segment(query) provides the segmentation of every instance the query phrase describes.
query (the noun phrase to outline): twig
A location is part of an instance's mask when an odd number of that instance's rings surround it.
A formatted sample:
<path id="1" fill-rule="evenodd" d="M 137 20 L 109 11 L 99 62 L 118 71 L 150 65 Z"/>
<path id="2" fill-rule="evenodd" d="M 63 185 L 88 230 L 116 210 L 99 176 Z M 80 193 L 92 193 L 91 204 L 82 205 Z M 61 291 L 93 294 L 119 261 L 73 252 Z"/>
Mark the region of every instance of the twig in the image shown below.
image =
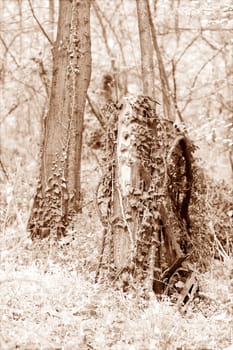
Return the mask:
<path id="1" fill-rule="evenodd" d="M 219 49 L 211 43 L 210 42 L 203 34 L 202 32 L 201 34 L 201 39 L 211 47 L 212 49 L 216 51 L 217 50 Z"/>
<path id="2" fill-rule="evenodd" d="M 177 59 L 175 63 L 177 64 L 175 65 L 177 65 L 186 52 L 194 43 L 200 36 L 200 33 L 198 33 L 198 35 L 194 37 L 191 41 L 184 49 L 180 55 Z"/>
<path id="3" fill-rule="evenodd" d="M 172 65 L 172 70 L 173 86 L 173 100 L 175 108 L 177 112 L 177 114 L 180 120 L 183 124 L 185 124 L 184 120 L 178 106 L 177 101 L 177 89 L 175 71 L 175 65 L 174 60 L 171 61 Z"/>
<path id="4" fill-rule="evenodd" d="M 4 165 L 3 164 L 2 160 L 0 158 L 0 165 L 2 169 L 3 173 L 5 176 L 8 181 L 9 179 L 9 177 L 6 170 Z"/>
<path id="5" fill-rule="evenodd" d="M 38 64 L 40 70 L 39 71 L 39 75 L 44 86 L 46 92 L 47 98 L 49 95 L 49 86 L 48 82 L 46 78 L 47 73 L 42 60 L 34 57 L 35 58 L 32 58 L 33 61 L 37 64 Z"/>
<path id="6" fill-rule="evenodd" d="M 95 278 L 95 283 L 99 282 L 98 281 L 100 270 L 101 267 L 103 262 L 103 256 L 106 242 L 107 232 L 108 234 L 107 225 L 107 221 L 104 217 L 99 207 L 98 200 L 98 194 L 99 188 L 102 183 L 102 179 L 101 179 L 98 184 L 96 189 L 95 196 L 95 201 L 97 213 L 101 222 L 103 226 L 103 234 L 102 238 L 100 255 Z"/>
<path id="7" fill-rule="evenodd" d="M 103 258 L 105 246 L 107 234 L 107 229 L 105 226 L 103 229 L 103 235 L 102 237 L 101 248 L 99 262 L 97 268 L 95 279 L 95 283 L 97 283 L 99 278 L 100 269 L 103 263 Z"/>
<path id="8" fill-rule="evenodd" d="M 96 6 L 101 15 L 107 23 L 115 38 L 117 43 L 118 43 L 121 53 L 122 57 L 122 60 L 125 67 L 127 66 L 127 65 L 123 49 L 122 44 L 118 37 L 114 28 L 111 21 L 113 19 L 108 19 L 104 12 L 101 9 L 98 5 L 96 1 L 93 1 L 93 6 Z M 120 3 L 119 5 L 121 5 Z"/>
<path id="9" fill-rule="evenodd" d="M 0 34 L 0 39 L 2 43 L 5 48 L 6 52 L 4 53 L 4 57 L 9 51 L 9 53 L 11 57 L 15 63 L 18 69 L 20 66 L 17 61 L 13 54 L 11 53 L 9 49 L 12 43 L 12 41 L 8 47 L 5 41 Z"/>
<path id="10" fill-rule="evenodd" d="M 210 221 L 208 225 L 211 233 L 214 238 L 215 244 L 216 242 L 216 247 L 218 250 L 219 255 L 224 259 L 228 258 L 227 252 L 225 250 L 217 236 L 215 232 L 215 230 L 214 225 L 212 221 Z"/>
<path id="11" fill-rule="evenodd" d="M 100 124 L 103 129 L 105 130 L 106 128 L 104 117 L 100 110 L 99 109 L 92 100 L 90 96 L 89 95 L 88 93 L 87 96 L 87 100 L 92 111 L 96 117 Z"/>
<path id="12" fill-rule="evenodd" d="M 102 15 L 100 13 L 99 8 L 96 2 L 94 1 L 93 0 L 92 4 L 98 20 L 100 24 L 104 41 L 108 55 L 111 59 L 113 56 L 113 54 L 111 49 L 108 44 L 108 36 L 106 32 L 106 28 L 102 20 Z"/>
<path id="13" fill-rule="evenodd" d="M 39 27 L 42 32 L 47 39 L 51 46 L 53 46 L 53 44 L 52 40 L 51 40 L 41 24 L 38 19 L 36 15 L 35 14 L 34 10 L 31 3 L 31 0 L 28 0 L 29 5 L 33 16 Z"/>
<path id="14" fill-rule="evenodd" d="M 95 192 L 95 204 L 97 212 L 98 215 L 101 222 L 104 228 L 105 227 L 107 226 L 107 222 L 99 207 L 98 198 L 98 194 L 100 186 L 102 183 L 102 179 L 101 179 L 98 184 Z"/>
<path id="15" fill-rule="evenodd" d="M 205 68 L 207 64 L 213 60 L 219 53 L 223 51 L 228 44 L 227 42 L 225 45 L 224 45 L 213 55 L 205 62 L 203 64 L 197 73 L 194 79 L 190 89 L 189 97 L 184 106 L 182 109 L 182 112 L 184 112 L 184 111 L 189 103 L 190 103 L 192 94 L 192 91 L 196 84 L 198 78 L 203 69 Z"/>
<path id="16" fill-rule="evenodd" d="M 225 31 L 227 32 L 231 32 L 233 31 L 232 28 L 215 28 L 201 27 L 201 31 L 206 31 L 221 32 Z M 187 31 L 196 32 L 198 31 L 197 27 L 179 27 L 175 29 L 181 31 Z M 170 27 L 168 27 L 167 26 L 166 31 L 158 33 L 160 34 L 158 35 L 166 35 L 170 33 L 175 33 L 175 32 L 174 28 Z"/>

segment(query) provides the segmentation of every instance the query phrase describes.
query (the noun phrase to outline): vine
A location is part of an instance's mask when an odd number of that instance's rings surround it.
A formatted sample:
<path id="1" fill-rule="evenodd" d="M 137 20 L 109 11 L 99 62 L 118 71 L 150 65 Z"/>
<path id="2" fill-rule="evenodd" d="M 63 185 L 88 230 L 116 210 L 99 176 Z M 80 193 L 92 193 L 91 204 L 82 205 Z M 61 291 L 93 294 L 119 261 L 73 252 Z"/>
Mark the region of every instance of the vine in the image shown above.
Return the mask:
<path id="1" fill-rule="evenodd" d="M 148 97 L 142 96 L 126 98 L 120 108 L 113 104 L 108 105 L 105 111 L 105 118 L 108 122 L 108 128 L 106 134 L 106 144 L 104 160 L 104 174 L 97 192 L 97 199 L 99 210 L 105 223 L 105 234 L 108 239 L 104 239 L 100 267 L 113 267 L 111 271 L 113 280 L 121 281 L 120 285 L 124 290 L 128 288 L 132 279 L 147 286 L 160 294 L 166 289 L 168 281 L 174 273 L 172 266 L 178 269 L 187 256 L 190 238 L 190 229 L 189 208 L 193 185 L 193 161 L 192 153 L 195 148 L 186 135 L 175 128 L 170 120 L 162 119 L 155 113 L 155 101 Z M 165 278 L 164 271 L 170 271 Z M 104 260 L 105 249 L 107 253 Z"/>
<path id="2" fill-rule="evenodd" d="M 39 179 L 30 219 L 28 225 L 28 229 L 31 235 L 32 240 L 37 237 L 41 238 L 45 238 L 51 234 L 55 237 L 59 238 L 64 235 L 65 231 L 67 225 L 70 220 L 70 218 L 65 207 L 68 203 L 67 204 L 69 197 L 67 189 L 67 181 L 64 176 L 63 171 L 65 159 L 59 158 L 57 154 L 57 160 L 53 161 L 52 174 L 47 181 L 47 187 L 43 190 L 41 182 Z M 60 164 L 60 167 L 57 165 Z"/>

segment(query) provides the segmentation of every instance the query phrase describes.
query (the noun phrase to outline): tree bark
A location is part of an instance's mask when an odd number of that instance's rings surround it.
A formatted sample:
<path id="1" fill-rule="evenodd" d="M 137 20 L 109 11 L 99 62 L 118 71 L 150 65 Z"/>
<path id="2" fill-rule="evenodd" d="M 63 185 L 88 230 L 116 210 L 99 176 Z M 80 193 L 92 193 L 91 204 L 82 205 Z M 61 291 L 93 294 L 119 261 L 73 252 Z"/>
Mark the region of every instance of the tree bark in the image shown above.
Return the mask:
<path id="1" fill-rule="evenodd" d="M 175 111 L 174 107 L 172 103 L 172 99 L 171 92 L 167 75 L 165 69 L 161 53 L 157 39 L 157 36 L 150 9 L 148 0 L 144 0 L 147 2 L 148 12 L 148 19 L 151 31 L 153 45 L 157 58 L 159 73 L 162 91 L 163 103 L 164 117 L 173 121 L 175 120 Z"/>
<path id="2" fill-rule="evenodd" d="M 151 33 L 149 19 L 149 11 L 148 4 L 146 0 L 136 0 L 137 7 L 139 35 L 141 52 L 141 64 L 142 74 L 143 90 L 143 94 L 152 98 L 156 97 L 155 96 L 154 81 L 154 73 L 153 54 L 153 50 Z"/>
<path id="3" fill-rule="evenodd" d="M 107 265 L 113 267 L 113 280 L 121 278 L 122 286 L 126 287 L 132 277 L 139 281 L 149 290 L 153 289 L 158 293 L 163 292 L 165 287 L 165 278 L 169 279 L 174 272 L 174 267 L 179 268 L 182 262 L 186 259 L 190 234 L 189 206 L 193 186 L 192 147 L 186 135 L 175 129 L 172 122 L 166 119 L 160 119 L 155 112 L 155 101 L 146 96 L 139 96 L 135 98 L 125 98 L 122 110 L 110 109 L 105 117 L 109 121 L 106 144 L 106 165 L 102 183 L 98 190 L 98 201 L 106 236 L 103 241 L 108 248 L 107 259 Z M 101 265 L 104 261 L 101 256 Z"/>
<path id="4" fill-rule="evenodd" d="M 54 14 L 55 10 L 54 12 L 54 0 L 49 0 L 49 32 L 52 43 L 54 40 L 54 31 L 55 29 L 54 16 L 55 18 Z"/>
<path id="5" fill-rule="evenodd" d="M 36 236 L 45 237 L 52 233 L 58 236 L 64 234 L 65 228 L 71 219 L 73 214 L 78 211 L 80 204 L 80 168 L 83 122 L 83 118 L 86 96 L 91 74 L 90 9 L 90 0 L 81 1 L 77 0 L 65 0 L 60 3 L 57 38 L 53 50 L 53 76 L 49 106 L 47 115 L 44 120 L 43 140 L 41 148 L 41 161 L 40 178 L 28 226 L 32 239 Z"/>

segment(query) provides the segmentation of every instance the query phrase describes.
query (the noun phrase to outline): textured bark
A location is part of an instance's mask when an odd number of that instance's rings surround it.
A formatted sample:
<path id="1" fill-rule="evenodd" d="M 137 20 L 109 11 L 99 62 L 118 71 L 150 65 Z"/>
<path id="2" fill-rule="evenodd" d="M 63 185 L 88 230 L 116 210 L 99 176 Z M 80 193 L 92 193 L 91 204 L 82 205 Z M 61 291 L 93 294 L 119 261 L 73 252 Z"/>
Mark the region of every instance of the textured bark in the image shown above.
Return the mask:
<path id="1" fill-rule="evenodd" d="M 154 75 L 153 54 L 153 50 L 151 33 L 149 19 L 149 9 L 148 4 L 146 0 L 136 0 L 137 8 L 138 20 L 139 36 L 140 40 L 141 56 L 142 79 L 143 85 L 143 94 L 149 96 L 153 98 L 155 97 L 154 82 Z"/>
<path id="2" fill-rule="evenodd" d="M 53 50 L 53 75 L 50 99 L 48 113 L 44 120 L 43 141 L 41 149 L 41 160 L 40 179 L 28 227 L 32 237 L 38 236 L 43 237 L 53 233 L 59 236 L 63 234 L 66 226 L 74 213 L 78 211 L 80 199 L 80 166 L 83 124 L 83 117 L 87 90 L 89 83 L 91 71 L 90 32 L 90 1 L 65 0 L 60 2 L 59 17 L 57 37 Z"/>
<path id="3" fill-rule="evenodd" d="M 123 288 L 127 288 L 132 280 L 142 283 L 148 291 L 152 289 L 157 293 L 162 293 L 165 289 L 169 280 L 179 268 L 188 255 L 188 245 L 190 241 L 190 231 L 189 208 L 193 185 L 192 146 L 186 135 L 175 128 L 170 120 L 162 119 L 155 113 L 155 101 L 146 96 L 125 98 L 120 110 L 112 108 L 107 111 L 106 118 L 109 122 L 107 131 L 106 150 L 106 166 L 102 182 L 98 188 L 98 203 L 101 215 L 101 221 L 105 227 L 101 260 L 101 266 L 113 267 L 113 280 L 119 280 Z M 105 249 L 105 260 L 102 258 Z"/>

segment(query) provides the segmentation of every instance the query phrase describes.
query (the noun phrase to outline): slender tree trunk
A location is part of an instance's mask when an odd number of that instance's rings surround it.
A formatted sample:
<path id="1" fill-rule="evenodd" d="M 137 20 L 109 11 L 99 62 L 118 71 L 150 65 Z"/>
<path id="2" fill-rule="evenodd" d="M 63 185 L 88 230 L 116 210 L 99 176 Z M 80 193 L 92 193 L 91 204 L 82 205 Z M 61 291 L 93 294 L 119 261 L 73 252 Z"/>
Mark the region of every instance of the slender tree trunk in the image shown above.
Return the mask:
<path id="1" fill-rule="evenodd" d="M 20 31 L 19 40 L 19 62 L 20 64 L 22 60 L 23 46 L 22 38 L 23 30 L 23 14 L 22 7 L 23 3 L 22 5 L 22 0 L 18 0 L 18 4 L 19 18 L 19 27 Z"/>
<path id="2" fill-rule="evenodd" d="M 43 141 L 41 149 L 41 162 L 40 179 L 28 227 L 32 238 L 36 236 L 43 237 L 53 234 L 59 236 L 64 234 L 66 226 L 72 218 L 72 215 L 78 211 L 80 203 L 80 168 L 83 122 L 83 116 L 87 90 L 89 83 L 91 71 L 90 30 L 90 0 L 80 1 L 63 0 L 60 3 L 57 38 L 54 46 L 53 75 L 51 92 L 48 113 L 44 120 Z"/>
<path id="3" fill-rule="evenodd" d="M 159 72 L 162 91 L 163 103 L 163 107 L 165 119 L 166 118 L 174 121 L 175 119 L 175 109 L 173 108 L 171 96 L 171 92 L 170 88 L 169 83 L 165 69 L 161 53 L 157 39 L 157 35 L 153 21 L 149 5 L 149 0 L 144 0 L 147 4 L 148 12 L 148 19 L 151 30 L 152 39 L 153 45 L 157 58 Z"/>
<path id="4" fill-rule="evenodd" d="M 149 96 L 153 98 L 155 97 L 154 80 L 153 50 L 152 41 L 149 19 L 149 10 L 148 5 L 146 0 L 136 0 L 137 8 L 138 19 L 139 37 L 140 39 L 141 57 L 142 79 L 143 83 L 143 94 Z"/>
<path id="5" fill-rule="evenodd" d="M 52 43 L 54 40 L 54 33 L 55 25 L 54 20 L 55 22 L 54 13 L 54 0 L 49 0 L 49 24 L 50 32 L 50 36 Z"/>

